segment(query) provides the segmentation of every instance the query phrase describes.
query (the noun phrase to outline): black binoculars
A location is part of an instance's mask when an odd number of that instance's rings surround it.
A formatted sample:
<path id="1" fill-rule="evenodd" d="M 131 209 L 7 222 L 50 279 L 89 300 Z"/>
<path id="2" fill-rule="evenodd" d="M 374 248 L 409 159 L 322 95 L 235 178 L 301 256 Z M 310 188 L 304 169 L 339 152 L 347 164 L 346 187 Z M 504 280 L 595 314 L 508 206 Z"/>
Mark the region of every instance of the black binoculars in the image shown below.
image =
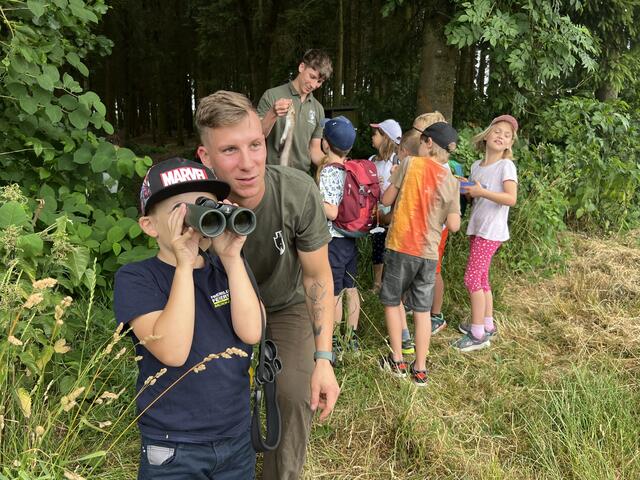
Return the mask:
<path id="1" fill-rule="evenodd" d="M 187 210 L 185 218 L 185 223 L 199 232 L 206 237 L 215 237 L 221 235 L 226 228 L 237 234 L 243 236 L 249 235 L 256 228 L 256 218 L 254 212 L 248 209 L 228 204 L 220 203 L 206 197 L 198 197 L 194 204 L 186 204 Z"/>

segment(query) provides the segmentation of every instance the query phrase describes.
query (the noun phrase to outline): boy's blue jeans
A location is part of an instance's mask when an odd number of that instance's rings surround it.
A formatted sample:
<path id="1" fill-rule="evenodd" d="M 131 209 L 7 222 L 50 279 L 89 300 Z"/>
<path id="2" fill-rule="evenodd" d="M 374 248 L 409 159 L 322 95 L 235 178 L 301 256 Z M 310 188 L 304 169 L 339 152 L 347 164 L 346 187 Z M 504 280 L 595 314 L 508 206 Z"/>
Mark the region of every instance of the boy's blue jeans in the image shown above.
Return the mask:
<path id="1" fill-rule="evenodd" d="M 149 439 L 141 436 L 141 453 L 138 480 L 181 480 L 185 479 L 202 480 L 251 480 L 255 478 L 255 466 L 256 454 L 252 446 L 250 431 L 238 437 L 200 444 L 168 442 Z"/>

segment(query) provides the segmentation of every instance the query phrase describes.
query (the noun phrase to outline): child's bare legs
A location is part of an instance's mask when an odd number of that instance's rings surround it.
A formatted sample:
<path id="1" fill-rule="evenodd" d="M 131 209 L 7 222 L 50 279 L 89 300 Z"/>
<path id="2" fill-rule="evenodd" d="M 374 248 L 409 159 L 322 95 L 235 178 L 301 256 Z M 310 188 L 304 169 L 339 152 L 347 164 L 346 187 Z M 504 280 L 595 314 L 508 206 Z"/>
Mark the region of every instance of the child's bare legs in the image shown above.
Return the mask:
<path id="1" fill-rule="evenodd" d="M 360 308 L 360 298 L 356 287 L 352 288 L 346 288 L 347 302 L 347 323 L 349 327 L 353 330 L 357 330 L 359 320 Z"/>
<path id="2" fill-rule="evenodd" d="M 342 322 L 343 310 L 343 303 L 342 299 L 344 291 L 344 289 L 339 296 L 334 296 L 334 303 L 335 307 L 334 314 L 334 326 L 338 325 Z"/>
<path id="3" fill-rule="evenodd" d="M 374 280 L 374 289 L 375 291 L 379 291 L 380 287 L 381 287 L 382 281 L 383 264 L 373 264 Z"/>
<path id="4" fill-rule="evenodd" d="M 422 371 L 426 370 L 426 358 L 428 353 L 431 334 L 431 319 L 430 312 L 414 312 L 415 334 L 415 358 L 414 369 L 418 371 Z"/>
<path id="5" fill-rule="evenodd" d="M 403 330 L 408 330 L 408 326 L 407 319 L 406 311 L 403 303 L 401 302 L 399 306 L 399 312 L 401 319 L 401 325 Z"/>
<path id="6" fill-rule="evenodd" d="M 444 292 L 445 287 L 443 279 L 441 273 L 437 272 L 435 277 L 434 292 L 433 301 L 431 310 L 431 314 L 435 315 L 439 315 L 442 311 Z"/>
<path id="7" fill-rule="evenodd" d="M 389 337 L 392 353 L 393 361 L 400 361 L 403 359 L 401 346 L 402 342 L 401 335 L 401 330 L 402 330 L 400 309 L 405 308 L 401 305 L 397 306 L 385 306 L 385 320 Z"/>

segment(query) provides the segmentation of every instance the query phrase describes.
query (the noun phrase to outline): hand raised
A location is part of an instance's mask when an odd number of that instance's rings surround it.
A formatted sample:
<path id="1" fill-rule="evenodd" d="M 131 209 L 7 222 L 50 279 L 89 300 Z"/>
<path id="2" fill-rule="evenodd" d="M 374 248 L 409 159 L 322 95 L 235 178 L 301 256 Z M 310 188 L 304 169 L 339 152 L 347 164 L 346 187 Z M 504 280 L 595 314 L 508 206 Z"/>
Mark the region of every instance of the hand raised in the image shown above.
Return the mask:
<path id="1" fill-rule="evenodd" d="M 246 240 L 246 236 L 239 235 L 227 228 L 222 234 L 211 239 L 211 246 L 218 257 L 224 262 L 225 259 L 232 258 L 239 258 L 243 244 Z M 221 203 L 238 206 L 236 204 L 232 204 L 227 200 L 225 200 Z"/>
<path id="2" fill-rule="evenodd" d="M 286 115 L 290 105 L 292 105 L 293 101 L 292 99 L 281 98 L 281 99 L 276 100 L 276 101 L 273 106 L 274 111 L 278 117 L 284 116 Z"/>
<path id="3" fill-rule="evenodd" d="M 167 220 L 171 246 L 176 259 L 177 266 L 189 266 L 195 268 L 198 257 L 198 247 L 202 236 L 192 228 L 185 225 L 184 221 L 187 209 L 184 203 L 174 208 Z"/>

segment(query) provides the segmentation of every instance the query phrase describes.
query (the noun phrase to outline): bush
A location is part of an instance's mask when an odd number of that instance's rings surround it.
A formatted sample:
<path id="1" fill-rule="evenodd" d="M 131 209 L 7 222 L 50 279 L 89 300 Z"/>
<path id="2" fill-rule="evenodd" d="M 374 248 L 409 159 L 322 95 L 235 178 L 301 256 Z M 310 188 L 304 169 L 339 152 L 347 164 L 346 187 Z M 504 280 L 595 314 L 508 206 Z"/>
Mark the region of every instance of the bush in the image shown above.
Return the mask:
<path id="1" fill-rule="evenodd" d="M 593 228 L 605 232 L 618 231 L 632 227 L 640 222 L 640 210 L 637 206 L 640 198 L 640 116 L 623 101 L 601 102 L 592 99 L 573 97 L 561 100 L 542 112 L 534 133 L 540 142 L 538 148 L 546 154 L 539 157 L 545 168 L 567 176 L 569 181 L 563 183 L 561 191 L 568 201 L 568 221 L 580 228 Z"/>

